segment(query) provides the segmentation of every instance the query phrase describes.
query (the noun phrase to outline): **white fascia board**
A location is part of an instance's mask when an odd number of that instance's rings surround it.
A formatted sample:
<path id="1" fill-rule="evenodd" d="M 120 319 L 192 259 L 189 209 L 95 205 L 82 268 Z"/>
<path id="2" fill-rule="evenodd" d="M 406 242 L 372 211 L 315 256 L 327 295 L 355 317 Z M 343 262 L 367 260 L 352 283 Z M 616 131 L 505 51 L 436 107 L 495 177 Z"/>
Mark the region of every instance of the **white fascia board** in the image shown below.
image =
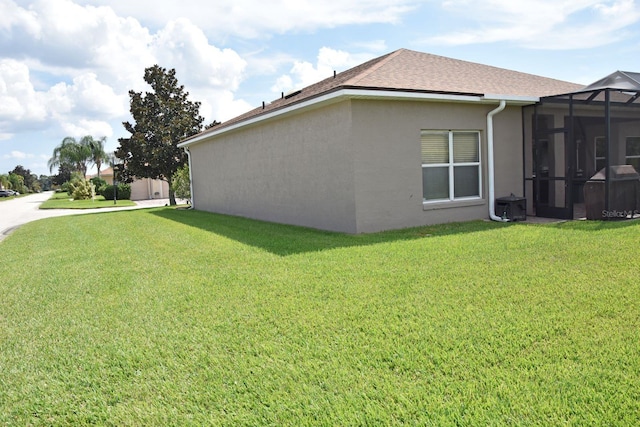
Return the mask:
<path id="1" fill-rule="evenodd" d="M 488 95 L 482 96 L 449 94 L 400 91 L 348 88 L 339 90 L 257 116 L 206 134 L 202 134 L 177 145 L 181 148 L 186 148 L 201 141 L 247 126 L 310 107 L 337 102 L 343 99 L 376 99 L 415 100 L 443 102 L 482 103 L 504 100 L 509 102 L 529 104 L 537 102 L 539 98 L 495 95 Z"/>
<path id="2" fill-rule="evenodd" d="M 528 105 L 537 103 L 540 99 L 539 97 L 529 96 L 506 95 L 498 94 L 486 94 L 483 96 L 483 100 L 488 101 L 497 101 L 506 100 L 509 104 L 518 105 Z"/>
<path id="3" fill-rule="evenodd" d="M 459 95 L 453 94 L 431 93 L 384 90 L 357 89 L 343 89 L 338 91 L 343 96 L 351 98 L 387 99 L 406 100 L 444 101 L 457 102 L 480 102 L 482 98 L 474 95 Z"/>

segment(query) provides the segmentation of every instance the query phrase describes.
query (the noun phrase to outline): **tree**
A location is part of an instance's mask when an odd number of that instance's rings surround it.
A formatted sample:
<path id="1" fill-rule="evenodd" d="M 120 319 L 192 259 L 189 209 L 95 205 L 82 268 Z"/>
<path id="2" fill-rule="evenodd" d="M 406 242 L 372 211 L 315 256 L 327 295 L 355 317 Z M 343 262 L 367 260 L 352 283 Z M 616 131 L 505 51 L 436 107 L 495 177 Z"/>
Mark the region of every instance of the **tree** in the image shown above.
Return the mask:
<path id="1" fill-rule="evenodd" d="M 0 189 L 10 189 L 11 184 L 8 174 L 0 174 Z"/>
<path id="2" fill-rule="evenodd" d="M 38 181 L 42 190 L 47 191 L 51 190 L 52 185 L 53 177 L 44 175 L 40 175 L 38 179 Z"/>
<path id="3" fill-rule="evenodd" d="M 107 137 L 103 137 L 97 140 L 87 135 L 87 141 L 89 145 L 91 152 L 91 159 L 92 163 L 96 166 L 97 170 L 97 177 L 100 178 L 100 173 L 101 167 L 104 162 L 108 160 L 108 156 L 104 149 L 106 138 Z"/>
<path id="4" fill-rule="evenodd" d="M 26 189 L 35 191 L 34 187 L 34 183 L 37 182 L 37 176 L 31 173 L 30 169 L 25 169 L 22 165 L 17 165 L 13 170 L 8 173 L 11 174 L 15 174 L 23 177 L 23 184 Z"/>
<path id="5" fill-rule="evenodd" d="M 24 177 L 20 175 L 13 173 L 9 173 L 8 177 L 10 184 L 10 188 L 13 190 L 18 192 L 22 194 L 26 194 L 27 193 L 27 189 L 25 185 L 24 184 Z"/>
<path id="6" fill-rule="evenodd" d="M 51 172 L 54 167 L 66 167 L 67 169 L 81 173 L 85 179 L 88 165 L 91 160 L 92 156 L 91 148 L 89 144 L 89 136 L 83 138 L 79 141 L 72 137 L 67 136 L 63 140 L 53 151 L 53 155 L 47 163 Z"/>
<path id="7" fill-rule="evenodd" d="M 114 154 L 123 161 L 123 169 L 120 173 L 122 179 L 129 183 L 134 177 L 160 179 L 168 182 L 170 205 L 176 205 L 175 194 L 172 184 L 173 177 L 177 170 L 186 163 L 186 153 L 176 146 L 180 141 L 201 131 L 203 120 L 199 113 L 200 103 L 188 100 L 189 93 L 184 91 L 184 86 L 179 85 L 175 73 L 175 69 L 167 70 L 157 65 L 145 69 L 144 79 L 154 91 L 145 93 L 130 91 L 130 111 L 135 123 L 124 122 L 123 126 L 132 135 L 128 138 L 119 138 L 120 145 Z"/>
<path id="8" fill-rule="evenodd" d="M 212 123 L 205 125 L 205 129 L 207 130 L 216 126 L 220 125 L 222 123 L 220 122 L 216 120 L 215 119 Z"/>
<path id="9" fill-rule="evenodd" d="M 51 176 L 51 183 L 54 185 L 60 186 L 66 182 L 70 181 L 72 172 L 70 168 L 66 165 L 63 164 L 58 167 L 58 174 Z"/>
<path id="10" fill-rule="evenodd" d="M 175 194 L 178 198 L 190 200 L 191 198 L 190 183 L 190 179 L 189 166 L 190 165 L 186 164 L 179 169 L 174 175 L 173 182 L 173 186 Z"/>

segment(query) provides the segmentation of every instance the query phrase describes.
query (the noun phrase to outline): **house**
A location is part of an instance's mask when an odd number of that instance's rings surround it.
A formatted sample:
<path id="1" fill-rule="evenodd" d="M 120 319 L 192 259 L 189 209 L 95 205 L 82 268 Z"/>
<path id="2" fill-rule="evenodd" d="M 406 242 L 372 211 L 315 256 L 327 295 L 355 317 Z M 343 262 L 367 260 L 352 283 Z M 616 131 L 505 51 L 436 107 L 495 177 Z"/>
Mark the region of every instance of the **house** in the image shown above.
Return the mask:
<path id="1" fill-rule="evenodd" d="M 544 203 L 561 204 L 561 186 L 572 184 L 562 180 L 575 162 L 574 143 L 561 144 L 549 137 L 552 132 L 567 132 L 564 118 L 575 105 L 564 102 L 584 90 L 582 85 L 404 49 L 400 49 L 286 95 L 179 143 L 188 152 L 192 179 L 192 202 L 195 209 L 350 233 L 359 233 L 455 221 L 489 218 L 501 220 L 495 211 L 495 198 L 516 194 L 525 200 L 530 215 Z M 581 107 L 604 113 L 602 90 L 597 96 L 583 95 L 591 103 Z M 612 136 L 595 130 L 583 133 L 583 138 L 603 138 L 606 149 Z M 553 160 L 553 174 L 535 174 L 535 169 Z M 562 205 L 574 204 L 570 190 Z M 616 153 L 615 165 L 624 157 L 621 151 Z M 613 157 L 597 157 L 608 165 Z M 546 139 L 546 159 L 540 146 Z M 627 104 L 637 107 L 635 98 Z M 551 209 L 546 213 L 560 213 Z"/>
<path id="2" fill-rule="evenodd" d="M 138 200 L 161 199 L 169 197 L 169 186 L 167 182 L 159 179 L 141 178 L 136 178 L 131 184 L 131 200 Z M 110 167 L 100 171 L 100 177 L 105 180 L 109 184 L 113 185 L 113 169 Z M 91 178 L 98 175 L 92 175 L 87 178 Z"/>

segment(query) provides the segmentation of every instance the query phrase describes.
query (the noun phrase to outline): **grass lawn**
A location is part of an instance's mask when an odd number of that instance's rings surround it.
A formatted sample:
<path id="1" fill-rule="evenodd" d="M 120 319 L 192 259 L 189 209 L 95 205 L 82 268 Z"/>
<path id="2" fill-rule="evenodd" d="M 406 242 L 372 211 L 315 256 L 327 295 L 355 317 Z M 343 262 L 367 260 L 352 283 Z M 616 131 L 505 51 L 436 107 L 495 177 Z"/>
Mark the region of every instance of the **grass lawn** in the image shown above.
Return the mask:
<path id="1" fill-rule="evenodd" d="M 60 192 L 58 193 L 54 193 L 51 198 L 40 205 L 40 209 L 82 209 L 105 208 L 116 207 L 135 206 L 134 202 L 130 200 L 117 200 L 115 205 L 113 200 L 105 200 L 103 196 L 96 196 L 94 200 L 74 200 L 65 192 Z"/>
<path id="2" fill-rule="evenodd" d="M 0 197 L 0 202 L 11 200 L 21 197 L 22 197 L 26 196 L 23 194 L 19 194 L 21 195 L 5 197 Z"/>
<path id="3" fill-rule="evenodd" d="M 638 267 L 639 222 L 574 222 L 551 225 L 509 224 L 477 222 L 350 236 L 192 211 L 162 208 L 45 219 L 19 228 L 0 245 L 0 425 L 98 425 L 359 426 L 363 425 L 504 426 L 628 426 L 640 424 L 640 278 Z"/>

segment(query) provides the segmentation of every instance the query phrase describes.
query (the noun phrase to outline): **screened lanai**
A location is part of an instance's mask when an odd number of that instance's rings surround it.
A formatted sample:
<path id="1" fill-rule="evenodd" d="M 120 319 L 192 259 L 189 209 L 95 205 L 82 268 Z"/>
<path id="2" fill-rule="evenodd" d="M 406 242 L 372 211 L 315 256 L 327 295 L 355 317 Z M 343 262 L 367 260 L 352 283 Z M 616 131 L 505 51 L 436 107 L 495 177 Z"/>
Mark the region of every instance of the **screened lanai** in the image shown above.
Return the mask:
<path id="1" fill-rule="evenodd" d="M 622 72 L 618 71 L 578 92 L 541 98 L 539 103 L 523 108 L 525 197 L 534 203 L 528 203 L 529 214 L 544 217 L 560 218 L 617 219 L 640 217 L 640 119 L 640 73 Z"/>

